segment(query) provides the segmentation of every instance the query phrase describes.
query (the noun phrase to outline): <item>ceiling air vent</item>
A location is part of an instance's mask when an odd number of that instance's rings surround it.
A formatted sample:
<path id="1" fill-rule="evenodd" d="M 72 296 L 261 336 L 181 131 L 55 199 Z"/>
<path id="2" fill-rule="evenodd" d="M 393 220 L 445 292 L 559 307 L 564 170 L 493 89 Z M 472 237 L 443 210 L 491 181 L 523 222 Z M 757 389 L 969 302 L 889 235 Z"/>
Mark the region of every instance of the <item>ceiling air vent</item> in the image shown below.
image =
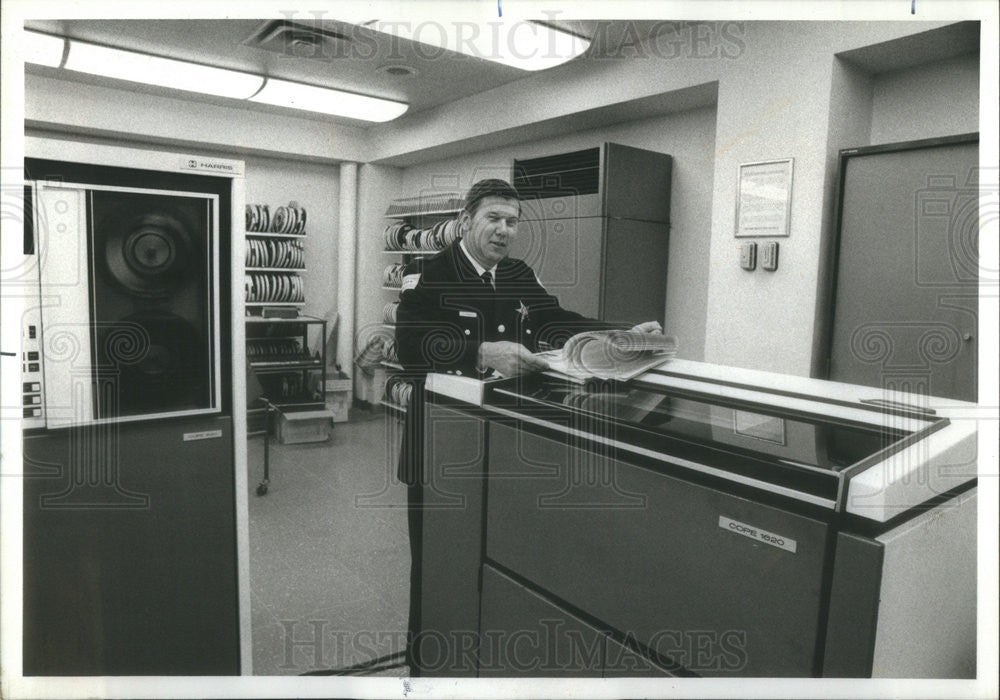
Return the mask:
<path id="1" fill-rule="evenodd" d="M 600 148 L 593 148 L 584 150 L 539 158 L 515 160 L 513 168 L 513 184 L 522 197 L 546 198 L 570 195 L 594 194 L 599 191 L 600 169 Z"/>
<path id="2" fill-rule="evenodd" d="M 352 40 L 347 34 L 284 20 L 273 20 L 265 23 L 252 35 L 242 43 L 247 46 L 297 58 L 321 60 L 328 60 L 347 57 Z"/>

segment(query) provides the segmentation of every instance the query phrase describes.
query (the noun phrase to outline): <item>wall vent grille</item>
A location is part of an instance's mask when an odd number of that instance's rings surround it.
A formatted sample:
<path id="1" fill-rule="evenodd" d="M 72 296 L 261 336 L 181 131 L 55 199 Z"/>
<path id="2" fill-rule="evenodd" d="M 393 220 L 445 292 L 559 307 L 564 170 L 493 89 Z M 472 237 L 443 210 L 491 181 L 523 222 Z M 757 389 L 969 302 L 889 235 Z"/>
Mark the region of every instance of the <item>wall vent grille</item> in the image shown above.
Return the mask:
<path id="1" fill-rule="evenodd" d="M 351 37 L 339 32 L 284 20 L 273 20 L 265 23 L 242 43 L 247 46 L 281 54 L 289 57 L 327 61 L 348 55 L 347 48 L 352 42 Z"/>
<path id="2" fill-rule="evenodd" d="M 588 149 L 550 156 L 514 161 L 513 172 L 513 184 L 523 198 L 545 198 L 572 195 L 594 194 L 599 192 L 600 184 L 600 149 L 596 147 Z"/>

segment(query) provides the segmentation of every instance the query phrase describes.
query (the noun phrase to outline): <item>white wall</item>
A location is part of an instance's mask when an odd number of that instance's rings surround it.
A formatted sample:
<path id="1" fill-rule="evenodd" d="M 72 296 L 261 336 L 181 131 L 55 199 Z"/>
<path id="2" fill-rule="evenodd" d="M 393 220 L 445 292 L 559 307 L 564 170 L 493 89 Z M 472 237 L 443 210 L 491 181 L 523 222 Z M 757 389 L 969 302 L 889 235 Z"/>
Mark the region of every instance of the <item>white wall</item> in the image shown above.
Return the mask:
<path id="1" fill-rule="evenodd" d="M 871 144 L 880 144 L 974 132 L 979 130 L 979 68 L 978 55 L 968 55 L 947 60 L 923 64 L 909 69 L 881 74 L 873 77 L 873 101 L 871 131 Z"/>
<path id="2" fill-rule="evenodd" d="M 464 191 L 476 180 L 486 177 L 498 177 L 510 180 L 513 159 L 548 155 L 596 146 L 605 141 L 671 154 L 674 158 L 672 179 L 670 251 L 669 268 L 665 288 L 634 291 L 639 294 L 667 294 L 666 326 L 680 341 L 679 357 L 696 360 L 703 360 L 705 329 L 705 306 L 708 278 L 708 254 L 716 113 L 714 106 L 661 117 L 630 122 L 579 132 L 570 132 L 561 137 L 518 144 L 403 169 L 402 192 L 410 197 L 428 189 L 452 188 Z"/>
<path id="3" fill-rule="evenodd" d="M 819 275 L 825 186 L 828 176 L 827 143 L 833 63 L 832 37 L 824 28 L 807 22 L 793 37 L 777 24 L 754 25 L 743 61 L 735 62 L 719 83 L 719 124 L 714 187 L 706 332 L 706 359 L 714 363 L 803 375 L 810 373 L 817 283 Z M 741 270 L 738 247 L 747 240 L 734 238 L 738 171 L 740 164 L 791 157 L 794 161 L 789 235 L 780 240 L 779 269 L 775 272 Z"/>

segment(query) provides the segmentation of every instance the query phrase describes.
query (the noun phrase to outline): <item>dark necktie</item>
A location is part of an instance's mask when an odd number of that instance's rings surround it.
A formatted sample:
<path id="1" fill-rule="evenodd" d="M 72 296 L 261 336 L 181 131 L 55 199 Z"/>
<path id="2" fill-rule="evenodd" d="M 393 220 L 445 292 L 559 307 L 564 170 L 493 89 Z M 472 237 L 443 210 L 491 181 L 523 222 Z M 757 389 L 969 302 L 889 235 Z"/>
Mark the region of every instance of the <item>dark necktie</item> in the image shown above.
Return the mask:
<path id="1" fill-rule="evenodd" d="M 500 312 L 498 306 L 500 304 L 493 285 L 493 274 L 489 271 L 484 271 L 480 276 L 483 285 L 484 293 L 484 322 L 488 339 L 494 336 L 493 330 L 497 329 L 497 325 Z"/>

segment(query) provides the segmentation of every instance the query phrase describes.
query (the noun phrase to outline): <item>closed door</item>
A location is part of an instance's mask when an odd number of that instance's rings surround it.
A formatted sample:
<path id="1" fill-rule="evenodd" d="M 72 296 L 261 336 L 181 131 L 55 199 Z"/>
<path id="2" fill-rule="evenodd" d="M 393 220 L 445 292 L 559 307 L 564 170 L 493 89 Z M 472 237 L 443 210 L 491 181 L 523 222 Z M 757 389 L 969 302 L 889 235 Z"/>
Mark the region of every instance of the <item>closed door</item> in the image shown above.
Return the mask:
<path id="1" fill-rule="evenodd" d="M 860 153 L 843 158 L 842 207 L 830 351 L 830 378 L 834 380 L 970 401 L 977 399 L 978 253 L 978 140 L 968 139 L 925 147 Z"/>

